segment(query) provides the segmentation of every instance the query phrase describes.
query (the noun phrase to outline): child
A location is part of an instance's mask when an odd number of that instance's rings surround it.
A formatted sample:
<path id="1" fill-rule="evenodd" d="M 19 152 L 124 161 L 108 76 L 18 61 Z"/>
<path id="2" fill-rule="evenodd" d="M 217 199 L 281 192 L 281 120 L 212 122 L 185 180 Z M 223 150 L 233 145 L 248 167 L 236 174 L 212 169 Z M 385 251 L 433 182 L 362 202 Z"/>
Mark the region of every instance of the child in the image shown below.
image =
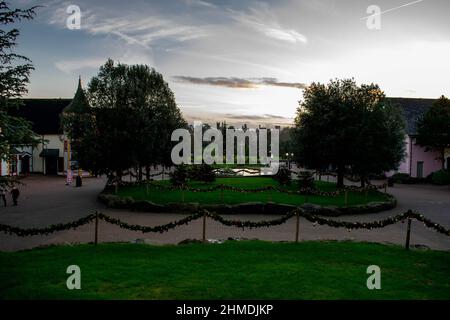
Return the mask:
<path id="1" fill-rule="evenodd" d="M 2 200 L 4 204 L 4 207 L 8 206 L 7 205 L 6 200 L 6 196 L 5 191 L 1 186 L 0 189 L 0 197 Z"/>
<path id="2" fill-rule="evenodd" d="M 13 201 L 13 205 L 16 206 L 17 206 L 17 201 L 20 194 L 20 193 L 17 187 L 13 187 L 11 191 L 11 193 Z"/>

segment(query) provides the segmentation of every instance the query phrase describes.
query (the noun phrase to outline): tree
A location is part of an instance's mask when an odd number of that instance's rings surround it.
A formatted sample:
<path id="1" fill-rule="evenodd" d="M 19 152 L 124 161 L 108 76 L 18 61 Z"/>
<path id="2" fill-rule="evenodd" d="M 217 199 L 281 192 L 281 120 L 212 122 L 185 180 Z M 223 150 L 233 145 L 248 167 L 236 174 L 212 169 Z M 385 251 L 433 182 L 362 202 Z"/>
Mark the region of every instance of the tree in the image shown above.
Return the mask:
<path id="1" fill-rule="evenodd" d="M 34 69 L 30 59 L 22 55 L 17 54 L 13 50 L 17 43 L 17 39 L 20 34 L 19 30 L 15 28 L 8 30 L 4 30 L 9 25 L 22 20 L 31 20 L 35 15 L 36 6 L 25 10 L 19 9 L 13 9 L 4 1 L 0 1 L 0 23 L 1 27 L 0 32 L 0 159 L 7 160 L 11 158 L 13 151 L 12 146 L 16 145 L 35 144 L 36 140 L 31 129 L 31 124 L 23 118 L 12 116 L 10 113 L 11 109 L 20 107 L 21 102 L 18 98 L 27 93 L 27 85 L 29 81 L 30 72 Z M 12 180 L 6 179 L 1 179 L 0 186 L 10 184 Z"/>
<path id="2" fill-rule="evenodd" d="M 90 170 L 97 174 L 107 174 L 110 178 L 114 176 L 120 180 L 125 170 L 136 168 L 141 179 L 143 166 L 147 169 L 148 179 L 150 166 L 158 164 L 171 165 L 170 156 L 172 146 L 171 137 L 172 131 L 186 125 L 181 113 L 176 104 L 173 93 L 159 73 L 145 65 L 136 65 L 116 64 L 110 58 L 100 69 L 98 75 L 92 78 L 88 86 L 87 97 L 90 107 L 90 114 L 87 118 L 88 125 L 81 125 L 72 121 L 67 124 L 67 129 L 72 137 L 76 128 L 82 127 L 84 130 L 78 138 L 78 142 L 75 147 L 78 161 L 83 168 Z"/>
<path id="3" fill-rule="evenodd" d="M 445 161 L 444 157 L 445 153 L 445 148 L 450 148 L 450 100 L 444 96 L 442 96 L 437 100 L 436 100 L 428 111 L 418 122 L 418 131 L 417 142 L 418 144 L 426 147 L 426 150 L 436 150 L 441 153 L 442 166 L 443 170 L 445 166 Z"/>
<path id="4" fill-rule="evenodd" d="M 338 177 L 337 181 L 338 187 L 343 187 L 345 170 L 348 169 L 360 175 L 363 185 L 367 176 L 397 168 L 404 155 L 404 126 L 399 108 L 391 105 L 386 101 L 384 93 L 374 84 L 358 86 L 352 78 L 343 80 L 333 80 L 328 84 L 313 83 L 304 91 L 303 100 L 297 110 L 294 139 L 297 150 L 295 156 L 297 161 L 306 167 L 321 170 L 328 168 L 332 166 L 336 168 Z"/>

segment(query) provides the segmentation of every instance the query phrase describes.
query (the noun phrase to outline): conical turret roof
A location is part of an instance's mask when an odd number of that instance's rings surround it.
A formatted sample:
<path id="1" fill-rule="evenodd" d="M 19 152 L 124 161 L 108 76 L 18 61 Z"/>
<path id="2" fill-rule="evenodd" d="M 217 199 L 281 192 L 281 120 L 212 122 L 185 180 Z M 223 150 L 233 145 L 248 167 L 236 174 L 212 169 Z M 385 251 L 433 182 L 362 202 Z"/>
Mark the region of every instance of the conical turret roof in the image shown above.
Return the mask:
<path id="1" fill-rule="evenodd" d="M 81 76 L 79 79 L 78 87 L 74 97 L 70 104 L 66 107 L 64 108 L 63 113 L 85 113 L 89 112 L 90 106 L 83 89 L 81 83 Z"/>

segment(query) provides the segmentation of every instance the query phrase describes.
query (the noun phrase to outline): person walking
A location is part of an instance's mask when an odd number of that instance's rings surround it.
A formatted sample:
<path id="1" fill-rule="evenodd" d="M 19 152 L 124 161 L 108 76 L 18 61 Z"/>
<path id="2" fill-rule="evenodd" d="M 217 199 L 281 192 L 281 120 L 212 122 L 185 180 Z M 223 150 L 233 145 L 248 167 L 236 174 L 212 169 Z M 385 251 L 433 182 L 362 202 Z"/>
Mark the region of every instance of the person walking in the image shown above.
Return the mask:
<path id="1" fill-rule="evenodd" d="M 3 202 L 5 208 L 7 206 L 6 197 L 6 193 L 4 188 L 2 187 L 0 187 L 0 197 Z"/>
<path id="2" fill-rule="evenodd" d="M 13 187 L 11 191 L 11 193 L 13 201 L 13 205 L 16 206 L 17 206 L 17 201 L 20 194 L 20 193 L 17 187 Z"/>

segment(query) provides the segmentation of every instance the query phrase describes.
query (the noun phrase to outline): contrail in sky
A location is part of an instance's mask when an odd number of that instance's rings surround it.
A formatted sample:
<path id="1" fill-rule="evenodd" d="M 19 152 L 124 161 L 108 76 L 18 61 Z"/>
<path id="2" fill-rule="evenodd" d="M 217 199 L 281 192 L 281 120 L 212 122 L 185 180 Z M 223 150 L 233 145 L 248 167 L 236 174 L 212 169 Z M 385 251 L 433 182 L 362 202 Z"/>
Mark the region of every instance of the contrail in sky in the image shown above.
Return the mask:
<path id="1" fill-rule="evenodd" d="M 360 18 L 361 20 L 368 19 L 370 17 L 376 16 L 380 15 L 380 16 L 385 13 L 389 12 L 405 7 L 413 5 L 425 1 L 423 0 L 418 0 L 416 1 L 415 1 L 401 5 L 401 6 L 396 7 L 383 11 L 378 14 L 375 14 Z"/>

